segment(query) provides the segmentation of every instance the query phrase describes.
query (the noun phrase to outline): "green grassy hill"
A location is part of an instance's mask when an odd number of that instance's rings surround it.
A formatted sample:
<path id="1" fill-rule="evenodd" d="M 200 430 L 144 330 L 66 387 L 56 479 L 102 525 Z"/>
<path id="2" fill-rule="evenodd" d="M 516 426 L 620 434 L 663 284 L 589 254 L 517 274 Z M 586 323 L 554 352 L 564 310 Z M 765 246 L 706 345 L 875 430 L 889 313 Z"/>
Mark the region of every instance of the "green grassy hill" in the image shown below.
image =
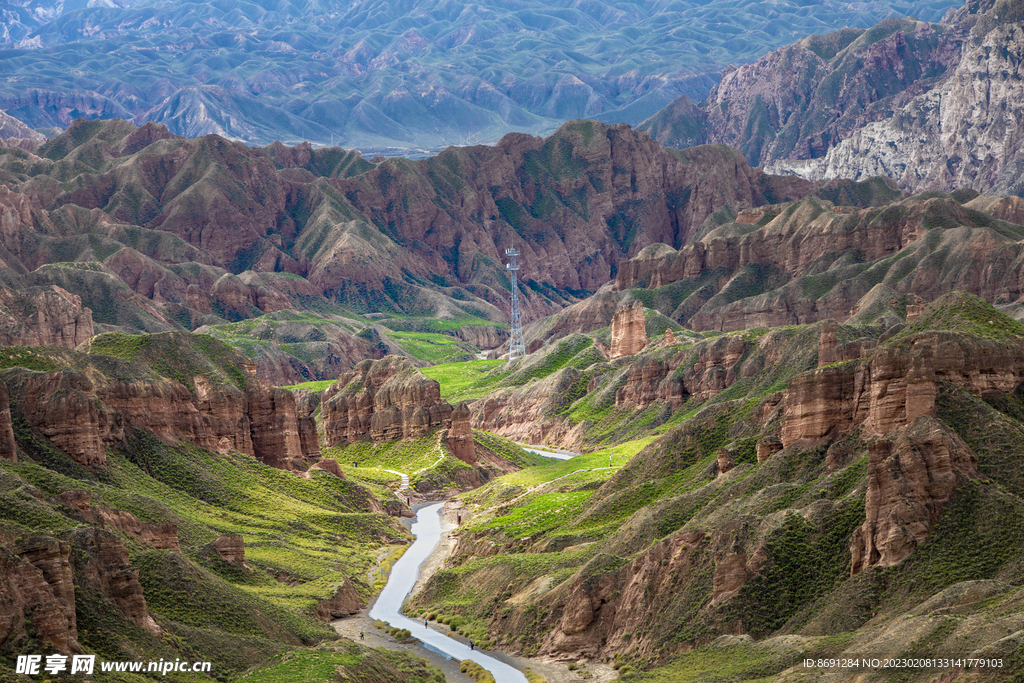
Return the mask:
<path id="1" fill-rule="evenodd" d="M 1018 550 L 1024 535 L 1024 489 L 1015 467 L 1024 456 L 1015 434 L 1024 433 L 1016 393 L 975 396 L 951 379 L 937 381 L 936 417 L 923 424 L 962 442 L 977 456 L 977 475 L 956 469 L 954 491 L 920 545 L 899 563 L 851 572 L 853 538 L 865 521 L 872 450 L 881 439 L 912 439 L 910 428 L 881 437 L 862 425 L 821 439 L 779 444 L 762 460 L 757 449 L 778 436 L 787 417 L 775 407 L 795 376 L 817 368 L 821 325 L 744 332 L 682 346 L 693 349 L 679 369 L 692 365 L 713 343 L 747 342 L 732 383 L 709 397 L 691 395 L 640 440 L 626 441 L 630 423 L 645 423 L 649 408 L 621 405 L 602 419 L 581 423 L 592 444 L 608 438 L 619 445 L 505 476 L 461 497 L 473 512 L 450 559 L 411 604 L 412 614 L 439 621 L 491 647 L 574 662 L 581 657 L 612 663 L 623 680 L 665 683 L 731 680 L 796 681 L 809 674 L 837 681 L 853 680 L 855 673 L 802 668 L 803 659 L 874 656 L 937 657 L 962 652 L 999 653 L 1005 667 L 968 680 L 1018 681 L 1024 653 L 1020 645 L 1022 567 Z M 826 372 L 898 354 L 934 339 L 986 348 L 1022 348 L 1024 327 L 977 298 L 954 292 L 933 303 L 911 325 L 841 325 L 838 343 L 861 342 L 861 356 L 821 370 Z M 947 668 L 875 673 L 879 681 L 930 681 Z M 616 374 L 605 371 L 582 403 L 616 383 Z M 615 362 L 620 369 L 644 365 L 655 351 Z M 464 375 L 479 383 L 478 368 L 469 364 Z M 456 377 L 456 366 L 448 366 L 439 377 Z M 456 378 L 452 391 L 464 391 L 465 383 Z M 609 419 L 618 420 L 617 432 L 608 431 Z"/>

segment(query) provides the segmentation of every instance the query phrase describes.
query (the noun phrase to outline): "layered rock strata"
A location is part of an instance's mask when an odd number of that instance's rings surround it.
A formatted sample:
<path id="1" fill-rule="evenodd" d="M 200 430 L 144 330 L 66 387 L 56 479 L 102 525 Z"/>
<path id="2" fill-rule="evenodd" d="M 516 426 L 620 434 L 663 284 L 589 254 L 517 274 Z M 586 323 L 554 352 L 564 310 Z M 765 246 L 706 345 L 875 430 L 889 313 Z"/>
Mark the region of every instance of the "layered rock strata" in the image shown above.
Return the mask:
<path id="1" fill-rule="evenodd" d="M 784 412 L 780 445 L 789 446 L 803 440 L 835 439 L 859 428 L 861 437 L 870 439 L 865 523 L 851 538 L 852 570 L 854 574 L 871 565 L 892 566 L 906 558 L 931 533 L 944 503 L 952 496 L 959 477 L 977 477 L 977 458 L 965 442 L 936 419 L 938 382 L 947 382 L 982 397 L 1004 397 L 1012 394 L 1024 380 L 1024 344 L 935 329 L 910 336 L 895 343 L 884 343 L 865 358 L 838 362 L 797 375 L 791 380 L 783 402 Z M 971 304 L 970 298 L 956 292 L 930 304 L 920 315 L 925 316 Z M 835 350 L 835 326 L 824 324 L 818 348 Z M 849 457 L 830 448 L 826 458 L 826 468 L 833 472 Z M 979 324 L 995 324 L 992 319 Z"/>
<path id="2" fill-rule="evenodd" d="M 858 312 L 858 304 L 881 282 L 912 318 L 922 303 L 961 289 L 990 302 L 1014 303 L 1024 295 L 1024 247 L 990 216 L 977 213 L 985 208 L 1012 214 L 1012 207 L 981 197 L 961 203 L 952 197 L 922 196 L 893 202 L 884 208 L 851 209 L 814 197 L 774 208 L 756 228 L 732 222 L 704 234 L 699 241 L 676 250 L 663 245 L 646 249 L 620 267 L 613 288 L 623 296 L 636 287 L 657 288 L 684 281 L 692 292 L 672 309 L 662 304 L 661 313 L 693 329 L 727 331 L 819 322 L 830 318 L 842 323 Z M 961 256 L 953 262 L 944 257 L 953 250 Z M 850 263 L 848 254 L 857 254 L 857 264 Z M 942 267 L 942 278 L 934 273 Z"/>
<path id="3" fill-rule="evenodd" d="M 561 613 L 556 625 L 542 643 L 541 653 L 555 656 L 585 657 L 589 659 L 632 648 L 630 633 L 670 600 L 674 577 L 688 575 L 705 569 L 711 561 L 712 550 L 702 530 L 689 530 L 678 532 L 656 544 L 619 570 L 602 574 L 592 579 L 578 578 L 565 591 L 554 591 L 543 599 L 547 607 Z"/>
<path id="4" fill-rule="evenodd" d="M 787 446 L 801 439 L 817 439 L 846 433 L 861 424 L 865 435 L 883 435 L 911 423 L 919 416 L 935 416 L 936 380 L 945 380 L 979 395 L 990 393 L 1008 396 L 1024 379 L 1024 349 L 1018 345 L 981 339 L 950 332 L 932 331 L 914 336 L 897 345 L 884 345 L 863 360 L 825 367 L 798 375 L 791 380 L 785 400 L 785 415 L 781 433 L 782 443 Z"/>
<path id="5" fill-rule="evenodd" d="M 10 407 L 9 394 L 6 385 L 0 380 L 0 457 L 13 462 L 17 462 L 17 447 L 13 431 L 13 427 Z"/>
<path id="6" fill-rule="evenodd" d="M 617 311 L 612 321 L 611 344 L 609 356 L 611 360 L 636 354 L 644 348 L 648 342 L 646 331 L 646 324 L 643 306 L 639 301 L 632 305 Z"/>
<path id="7" fill-rule="evenodd" d="M 475 454 L 475 444 L 472 432 L 471 419 L 471 412 L 468 402 L 462 401 L 452 410 L 450 425 L 446 432 L 442 437 L 453 456 L 471 465 L 475 465 L 477 461 Z"/>
<path id="8" fill-rule="evenodd" d="M 94 335 L 92 311 L 82 305 L 82 298 L 54 284 L 49 287 L 36 287 L 23 291 L 16 291 L 0 287 L 0 344 L 7 346 L 18 345 L 41 345 L 74 348 Z"/>
<path id="9" fill-rule="evenodd" d="M 240 567 L 246 567 L 245 560 L 245 555 L 244 538 L 239 534 L 223 534 L 209 544 L 218 556 L 227 563 Z"/>
<path id="10" fill-rule="evenodd" d="M 72 510 L 74 516 L 90 524 L 111 528 L 133 537 L 153 548 L 180 551 L 177 525 L 173 523 L 159 524 L 144 522 L 130 512 L 108 508 L 102 505 L 92 505 L 89 493 L 81 490 L 71 490 L 57 496 L 58 501 Z"/>
<path id="11" fill-rule="evenodd" d="M 450 404 L 440 398 L 440 384 L 419 372 L 409 359 L 397 356 L 388 356 L 378 361 L 364 360 L 324 391 L 321 405 L 327 445 L 347 444 L 368 435 L 376 442 L 424 436 L 433 429 L 442 426 L 451 418 L 452 410 Z"/>
<path id="12" fill-rule="evenodd" d="M 558 409 L 565 395 L 582 381 L 587 381 L 587 393 L 610 392 L 606 400 L 602 395 L 597 402 L 613 401 L 615 406 L 641 409 L 653 404 L 662 404 L 674 410 L 691 398 L 702 401 L 715 396 L 741 378 L 751 376 L 768 364 L 782 362 L 782 346 L 778 334 L 769 333 L 756 344 L 729 335 L 691 345 L 680 345 L 675 353 L 668 355 L 659 348 L 657 353 L 641 353 L 609 378 L 602 375 L 584 378 L 582 371 L 567 367 L 538 382 L 522 387 L 494 391 L 471 405 L 473 427 L 498 434 L 514 440 L 532 443 L 556 442 L 570 448 L 580 444 L 585 434 L 585 426 L 572 425 Z M 695 354 L 694 363 L 685 364 Z"/>
<path id="13" fill-rule="evenodd" d="M 29 424 L 51 440 L 53 444 L 84 466 L 103 465 L 106 461 L 105 448 L 123 441 L 127 427 L 148 431 L 169 443 L 185 440 L 207 449 L 222 451 L 235 450 L 255 457 L 266 464 L 283 469 L 303 469 L 307 456 L 320 456 L 309 422 L 301 426 L 293 395 L 286 390 L 270 387 L 253 379 L 244 391 L 232 385 L 214 386 L 203 376 L 195 376 L 196 396 L 178 382 L 152 380 L 114 381 L 98 374 L 69 369 L 41 372 L 13 369 L 4 372 L 4 378 L 20 411 Z"/>
<path id="14" fill-rule="evenodd" d="M 830 148 L 823 157 L 793 164 L 782 160 L 769 167 L 775 172 L 794 171 L 810 179 L 833 178 L 859 178 L 877 175 L 892 177 L 911 190 L 936 189 L 946 191 L 967 187 L 983 192 L 1014 194 L 1022 188 L 1019 171 L 1024 159 L 1024 146 L 1020 144 L 1024 114 L 1021 62 L 1024 57 L 1024 31 L 1018 21 L 993 27 L 990 21 L 981 20 L 963 44 L 956 67 L 950 70 L 941 84 L 906 101 L 884 120 L 867 122 Z M 987 16 L 999 22 L 1000 9 L 994 7 Z M 1003 2 L 1003 21 L 1014 12 Z"/>
<path id="15" fill-rule="evenodd" d="M 0 546 L 0 642 L 7 642 L 7 638 L 17 633 L 30 621 L 38 637 L 52 644 L 57 650 L 67 653 L 82 651 L 78 639 L 75 605 L 75 583 L 71 565 L 69 544 L 47 536 L 31 535 L 18 540 L 11 549 Z"/>
<path id="16" fill-rule="evenodd" d="M 727 144 L 743 151 L 749 162 L 773 173 L 794 173 L 808 179 L 890 177 L 912 191 L 970 188 L 1002 194 L 1020 194 L 1020 165 L 1024 161 L 1021 70 L 1024 41 L 1019 8 L 1011 1 L 973 0 L 948 13 L 941 25 L 891 17 L 869 31 L 847 28 L 825 35 L 811 36 L 740 67 L 727 69 L 699 109 L 687 101 L 674 103 L 638 127 L 653 132 L 660 143 L 676 147 L 707 141 Z M 674 131 L 687 131 L 681 138 Z"/>
<path id="17" fill-rule="evenodd" d="M 82 584 L 99 592 L 105 600 L 112 602 L 124 617 L 139 627 L 157 636 L 162 635 L 163 631 L 149 614 L 142 587 L 138 579 L 138 569 L 131 566 L 127 549 L 117 535 L 104 529 L 89 527 L 75 531 L 71 539 L 71 544 L 85 552 L 75 556 L 74 564 L 75 572 Z"/>
<path id="18" fill-rule="evenodd" d="M 886 437 L 872 442 L 869 448 L 868 487 L 865 506 L 866 520 L 851 538 L 852 573 L 856 574 L 870 565 L 885 567 L 896 565 L 909 556 L 918 545 L 925 540 L 939 519 L 942 507 L 953 495 L 958 476 L 977 477 L 977 458 L 964 441 L 939 421 L 931 417 L 922 416 Z"/>

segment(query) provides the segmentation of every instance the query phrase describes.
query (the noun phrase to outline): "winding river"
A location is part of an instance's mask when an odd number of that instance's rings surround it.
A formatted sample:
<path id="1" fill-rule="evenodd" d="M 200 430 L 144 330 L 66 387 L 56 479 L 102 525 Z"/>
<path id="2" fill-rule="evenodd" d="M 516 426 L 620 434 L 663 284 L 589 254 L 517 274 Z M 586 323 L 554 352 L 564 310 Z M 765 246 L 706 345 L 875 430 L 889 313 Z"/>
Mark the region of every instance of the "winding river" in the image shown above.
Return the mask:
<path id="1" fill-rule="evenodd" d="M 478 650 L 471 650 L 469 646 L 433 629 L 424 627 L 423 622 L 415 621 L 401 614 L 402 603 L 417 581 L 420 566 L 429 556 L 439 542 L 442 532 L 440 513 L 443 503 L 438 503 L 419 510 L 416 521 L 410 529 L 417 539 L 393 567 L 388 582 L 368 614 L 372 618 L 388 622 L 394 627 L 407 629 L 428 648 L 459 660 L 473 660 L 492 673 L 497 683 L 527 683 L 526 677 L 517 669 Z"/>

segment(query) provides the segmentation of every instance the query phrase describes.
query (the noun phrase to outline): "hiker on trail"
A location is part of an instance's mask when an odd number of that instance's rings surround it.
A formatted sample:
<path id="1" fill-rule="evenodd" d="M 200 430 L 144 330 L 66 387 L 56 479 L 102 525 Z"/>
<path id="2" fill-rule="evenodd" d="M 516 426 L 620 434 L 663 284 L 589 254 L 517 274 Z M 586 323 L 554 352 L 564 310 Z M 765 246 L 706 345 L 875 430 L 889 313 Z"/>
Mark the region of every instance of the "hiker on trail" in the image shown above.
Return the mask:
<path id="1" fill-rule="evenodd" d="M 364 632 L 362 631 L 360 631 L 360 639 L 363 640 L 364 640 Z"/>
<path id="2" fill-rule="evenodd" d="M 457 514 L 457 524 L 460 525 L 461 525 L 461 513 Z"/>
<path id="3" fill-rule="evenodd" d="M 427 621 L 425 618 L 423 621 L 423 628 L 426 628 L 427 626 Z"/>
<path id="4" fill-rule="evenodd" d="M 475 649 L 475 645 L 473 640 L 472 639 L 468 642 L 470 642 L 471 650 L 473 650 Z"/>

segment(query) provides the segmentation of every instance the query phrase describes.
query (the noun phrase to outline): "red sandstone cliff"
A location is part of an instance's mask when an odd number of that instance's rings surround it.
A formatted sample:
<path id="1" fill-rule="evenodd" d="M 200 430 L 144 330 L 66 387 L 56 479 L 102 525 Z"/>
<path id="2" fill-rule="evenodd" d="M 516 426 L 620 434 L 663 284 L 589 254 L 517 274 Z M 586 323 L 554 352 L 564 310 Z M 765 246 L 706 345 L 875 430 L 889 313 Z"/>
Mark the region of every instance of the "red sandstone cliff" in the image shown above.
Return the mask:
<path id="1" fill-rule="evenodd" d="M 347 444 L 369 434 L 374 441 L 386 441 L 424 436 L 432 429 L 443 426 L 451 417 L 452 407 L 440 398 L 440 384 L 424 376 L 406 357 L 388 356 L 378 361 L 363 361 L 324 391 L 321 404 L 327 445 Z"/>
<path id="2" fill-rule="evenodd" d="M 45 288 L 34 288 L 24 291 L 15 291 L 0 287 L 0 345 L 44 345 L 74 348 L 94 335 L 94 329 L 91 310 L 83 307 L 81 298 L 55 285 Z"/>
<path id="3" fill-rule="evenodd" d="M 9 548 L 0 545 L 0 642 L 16 639 L 29 620 L 38 637 L 53 644 L 56 649 L 65 653 L 80 652 L 75 609 L 75 583 L 71 565 L 69 544 L 47 536 L 33 535 L 19 540 Z"/>
<path id="4" fill-rule="evenodd" d="M 71 544 L 84 552 L 74 558 L 75 570 L 85 585 L 100 592 L 104 599 L 112 602 L 126 619 L 155 635 L 161 635 L 162 631 L 149 614 L 146 602 L 138 576 L 138 570 L 131 566 L 127 550 L 119 537 L 109 531 L 93 527 L 76 530 L 71 538 Z"/>
<path id="5" fill-rule="evenodd" d="M 170 443 L 183 439 L 210 450 L 235 450 L 255 457 L 266 464 L 282 469 L 293 470 L 305 469 L 307 455 L 319 458 L 319 450 L 308 424 L 301 426 L 294 398 L 290 392 L 250 379 L 248 388 L 243 391 L 231 385 L 213 386 L 202 376 L 195 376 L 196 396 L 178 382 L 152 380 L 116 381 L 91 370 L 84 372 L 70 369 L 36 372 L 15 368 L 4 372 L 4 379 L 20 412 L 31 426 L 50 439 L 54 445 L 85 465 L 103 465 L 106 461 L 106 447 L 116 445 L 124 438 L 126 426 L 147 431 Z"/>

